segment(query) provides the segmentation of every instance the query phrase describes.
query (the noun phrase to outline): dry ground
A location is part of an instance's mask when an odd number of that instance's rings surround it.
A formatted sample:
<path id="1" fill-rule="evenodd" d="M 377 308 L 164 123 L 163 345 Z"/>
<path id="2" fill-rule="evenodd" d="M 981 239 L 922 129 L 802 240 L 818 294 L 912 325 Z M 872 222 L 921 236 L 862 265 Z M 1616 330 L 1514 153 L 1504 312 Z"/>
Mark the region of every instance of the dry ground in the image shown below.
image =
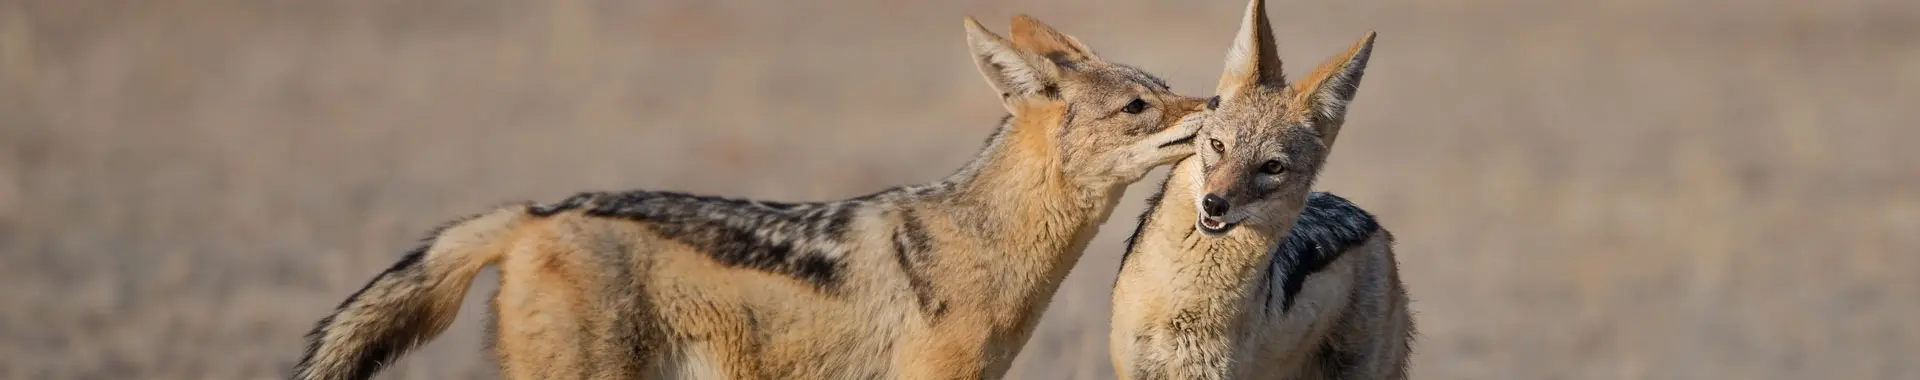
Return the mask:
<path id="1" fill-rule="evenodd" d="M 1016 12 L 1029 12 L 1089 42 L 1109 57 L 1161 73 L 1185 93 L 1208 94 L 1243 3 L 1237 0 L 950 1 L 946 2 L 357 0 L 0 0 L 0 378 L 265 379 L 289 367 L 309 326 L 436 222 L 506 200 L 556 199 L 576 190 L 654 188 L 793 200 L 827 199 L 941 177 L 971 155 L 1001 112 L 966 57 L 959 17 L 978 14 L 997 30 Z M 1320 188 L 1339 192 L 1375 211 L 1396 232 L 1421 331 L 1414 371 L 1422 379 L 1920 379 L 1920 149 L 1920 4 L 1912 1 L 1274 1 L 1283 57 L 1299 72 L 1373 28 L 1382 34 L 1364 90 Z M 1121 241 L 1148 190 L 1137 185 L 1063 290 L 1016 367 L 1017 378 L 1108 378 L 1105 342 L 1108 290 Z M 479 346 L 476 302 L 448 335 L 387 373 L 388 379 L 491 377 Z"/>

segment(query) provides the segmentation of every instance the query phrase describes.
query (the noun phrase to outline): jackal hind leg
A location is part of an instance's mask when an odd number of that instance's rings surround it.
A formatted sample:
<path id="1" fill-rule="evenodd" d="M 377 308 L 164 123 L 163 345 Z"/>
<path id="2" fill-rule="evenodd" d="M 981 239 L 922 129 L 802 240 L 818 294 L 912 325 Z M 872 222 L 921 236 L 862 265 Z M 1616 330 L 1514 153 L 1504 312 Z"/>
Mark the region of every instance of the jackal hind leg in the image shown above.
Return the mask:
<path id="1" fill-rule="evenodd" d="M 496 320 L 492 327 L 495 353 L 504 379 L 638 379 L 650 371 L 659 341 L 647 316 L 646 299 L 640 294 L 632 276 L 613 271 L 591 260 L 569 260 L 562 250 L 548 249 L 549 255 L 511 255 L 500 267 L 501 285 L 492 305 Z"/>

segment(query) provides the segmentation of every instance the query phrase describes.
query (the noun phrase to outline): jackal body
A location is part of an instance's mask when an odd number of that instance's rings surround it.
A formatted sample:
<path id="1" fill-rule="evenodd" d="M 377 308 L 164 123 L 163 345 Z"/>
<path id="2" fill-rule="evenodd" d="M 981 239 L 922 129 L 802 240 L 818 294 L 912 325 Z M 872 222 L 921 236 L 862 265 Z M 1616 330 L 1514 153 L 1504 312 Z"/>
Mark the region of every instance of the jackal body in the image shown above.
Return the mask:
<path id="1" fill-rule="evenodd" d="M 975 160 L 944 180 L 835 202 L 783 203 L 650 191 L 584 193 L 556 203 L 512 205 L 450 224 L 342 304 L 309 334 L 310 347 L 293 374 L 296 379 L 365 379 L 415 345 L 442 331 L 451 321 L 472 278 L 485 266 L 497 263 L 501 279 L 489 332 L 505 378 L 870 379 L 999 378 L 1024 344 L 1053 294 L 1126 187 L 1152 169 L 1190 155 L 1194 126 L 1179 122 L 1203 101 L 1171 93 L 1164 83 L 1138 70 L 1102 60 L 1077 40 L 1022 15 L 1014 19 L 1010 42 L 967 18 L 968 40 L 977 64 L 1011 113 Z"/>
<path id="2" fill-rule="evenodd" d="M 1261 0 L 1253 0 L 1249 6 L 1210 110 L 1193 117 L 1203 124 L 1194 144 L 1198 153 L 1176 164 L 1132 237 L 1115 288 L 1110 349 L 1117 373 L 1124 379 L 1404 379 L 1413 327 L 1392 247 L 1392 237 L 1368 212 L 1332 194 L 1308 192 L 1344 120 L 1347 106 L 1354 96 L 1372 48 L 1373 34 L 1291 86 L 1283 78 Z"/>

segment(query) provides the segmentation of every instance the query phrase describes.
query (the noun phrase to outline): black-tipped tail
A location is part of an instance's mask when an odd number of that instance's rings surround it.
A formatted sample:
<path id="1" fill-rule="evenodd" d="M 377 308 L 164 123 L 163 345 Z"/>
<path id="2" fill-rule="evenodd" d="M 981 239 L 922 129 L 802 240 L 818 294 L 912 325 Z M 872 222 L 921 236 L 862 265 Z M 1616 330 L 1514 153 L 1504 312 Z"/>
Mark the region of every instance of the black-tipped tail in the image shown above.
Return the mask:
<path id="1" fill-rule="evenodd" d="M 303 380 L 368 379 L 385 366 L 397 360 L 405 353 L 444 331 L 454 320 L 469 284 L 480 269 L 498 260 L 505 253 L 500 242 L 525 212 L 525 207 L 509 207 L 455 222 L 430 235 L 425 243 L 409 253 L 339 305 L 334 313 L 322 319 L 306 337 L 309 343 L 302 358 L 293 370 L 292 379 Z"/>

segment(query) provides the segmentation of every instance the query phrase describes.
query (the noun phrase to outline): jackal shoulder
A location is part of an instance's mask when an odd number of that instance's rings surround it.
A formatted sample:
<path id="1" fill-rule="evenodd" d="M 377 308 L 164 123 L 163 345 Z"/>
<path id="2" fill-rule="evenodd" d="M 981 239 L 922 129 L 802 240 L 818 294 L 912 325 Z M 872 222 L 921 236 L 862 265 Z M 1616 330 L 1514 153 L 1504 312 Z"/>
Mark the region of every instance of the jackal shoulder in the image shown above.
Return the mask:
<path id="1" fill-rule="evenodd" d="M 1342 253 L 1366 243 L 1380 227 L 1374 216 L 1357 205 L 1343 198 L 1328 192 L 1314 192 L 1309 194 L 1306 204 L 1286 238 L 1270 252 L 1272 271 L 1283 278 L 1280 306 L 1283 312 L 1290 309 L 1309 275 L 1320 271 L 1339 258 Z M 1273 308 L 1275 299 L 1268 299 L 1267 306 Z"/>

